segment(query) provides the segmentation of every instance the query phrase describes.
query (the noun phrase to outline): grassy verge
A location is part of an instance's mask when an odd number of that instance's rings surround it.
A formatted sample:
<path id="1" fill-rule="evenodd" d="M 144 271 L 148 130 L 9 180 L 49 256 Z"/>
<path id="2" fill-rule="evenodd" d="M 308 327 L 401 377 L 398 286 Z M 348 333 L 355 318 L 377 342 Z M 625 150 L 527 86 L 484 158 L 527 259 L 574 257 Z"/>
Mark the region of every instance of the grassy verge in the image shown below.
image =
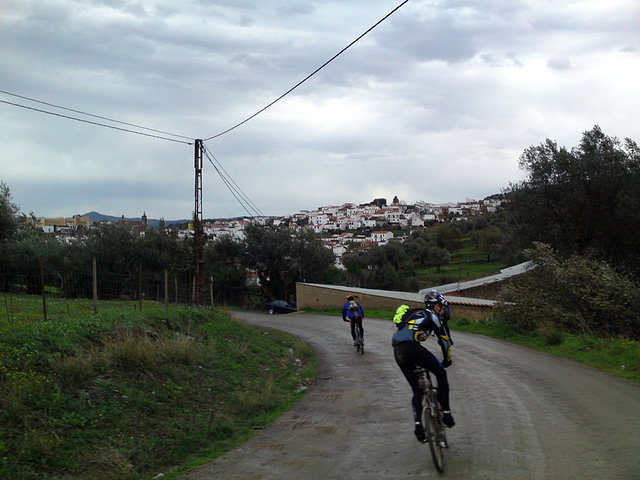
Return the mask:
<path id="1" fill-rule="evenodd" d="M 482 322 L 471 322 L 467 320 L 453 318 L 450 323 L 450 327 L 454 330 L 459 330 L 488 336 L 523 345 L 552 354 L 570 358 L 585 364 L 622 377 L 635 382 L 640 382 L 640 342 L 626 339 L 591 337 L 574 335 L 557 332 L 550 334 L 546 332 L 519 333 L 511 326 L 492 319 Z"/>
<path id="2" fill-rule="evenodd" d="M 278 331 L 250 327 L 219 311 L 173 308 L 165 312 L 164 307 L 141 312 L 104 306 L 100 314 L 68 315 L 43 321 L 0 321 L 0 478 L 19 480 L 105 479 L 137 480 L 164 473 L 164 479 L 175 478 L 188 467 L 207 461 L 245 440 L 291 406 L 301 395 L 315 371 L 315 356 L 309 347 L 293 337 Z"/>
<path id="3" fill-rule="evenodd" d="M 546 332 L 534 332 L 526 334 L 518 333 L 510 326 L 493 319 L 482 322 L 471 322 L 465 319 L 459 319 L 453 318 L 449 324 L 452 330 L 466 331 L 471 333 L 480 334 L 528 346 L 549 353 L 573 359 L 582 363 L 622 377 L 635 382 L 640 382 L 640 342 L 626 339 L 590 337 L 573 335 L 555 332 L 551 336 Z M 366 309 L 366 316 L 373 318 L 389 319 L 393 318 L 393 312 L 381 310 L 372 310 Z M 341 309 L 304 309 L 309 312 L 330 315 L 341 316 Z"/>
<path id="4" fill-rule="evenodd" d="M 0 296 L 0 325 L 7 323 L 30 321 L 38 321 L 44 319 L 44 311 L 46 305 L 47 317 L 51 319 L 70 318 L 75 318 L 79 316 L 90 315 L 94 312 L 94 306 L 91 299 L 81 298 L 64 298 L 54 293 L 48 294 L 44 305 L 41 297 L 37 295 L 16 294 L 3 292 Z M 115 312 L 130 312 L 141 311 L 158 313 L 165 311 L 164 305 L 157 302 L 132 300 L 112 300 L 110 301 L 98 301 L 96 305 L 96 313 L 109 315 Z"/>

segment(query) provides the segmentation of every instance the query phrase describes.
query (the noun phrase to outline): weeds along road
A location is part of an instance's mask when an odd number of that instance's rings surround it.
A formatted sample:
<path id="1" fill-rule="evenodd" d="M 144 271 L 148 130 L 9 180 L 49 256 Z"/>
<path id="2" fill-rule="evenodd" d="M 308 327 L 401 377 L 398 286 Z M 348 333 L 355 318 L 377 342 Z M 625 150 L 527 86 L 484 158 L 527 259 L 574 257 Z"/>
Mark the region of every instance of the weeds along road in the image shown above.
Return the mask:
<path id="1" fill-rule="evenodd" d="M 196 469 L 183 478 L 190 480 L 247 480 L 320 479 L 326 480 L 419 479 L 431 478 L 511 480 L 640 479 L 640 386 L 567 360 L 481 336 L 454 331 L 453 364 L 448 370 L 451 386 L 452 410 L 457 423 L 448 433 L 450 447 L 446 452 L 446 472 L 440 475 L 435 470 L 426 445 L 417 443 L 413 434 L 409 387 L 393 360 L 390 338 L 394 328 L 389 320 L 365 319 L 365 356 L 357 354 L 352 346 L 347 324 L 337 317 L 308 314 L 270 315 L 255 313 L 236 313 L 248 323 L 287 331 L 309 342 L 319 354 L 318 377 L 302 400 L 267 429 L 241 446 Z M 426 348 L 437 349 L 435 342 L 430 338 Z"/>

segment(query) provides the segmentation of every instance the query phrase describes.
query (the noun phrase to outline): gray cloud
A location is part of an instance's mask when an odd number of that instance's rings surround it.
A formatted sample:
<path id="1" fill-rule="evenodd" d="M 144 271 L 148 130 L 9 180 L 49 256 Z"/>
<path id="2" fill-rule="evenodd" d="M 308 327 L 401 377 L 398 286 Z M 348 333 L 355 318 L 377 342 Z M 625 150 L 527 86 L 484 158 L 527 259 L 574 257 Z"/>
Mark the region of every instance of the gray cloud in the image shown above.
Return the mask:
<path id="1" fill-rule="evenodd" d="M 635 116 L 640 106 L 638 87 L 640 33 L 635 22 L 640 8 L 622 0 L 586 4 L 577 0 L 550 7 L 540 2 L 491 0 L 411 1 L 299 88 L 248 123 L 206 144 L 244 191 L 268 215 L 348 201 L 365 202 L 377 196 L 415 201 L 450 201 L 489 196 L 519 179 L 518 157 L 525 148 L 551 138 L 571 148 L 597 122 L 609 136 L 639 138 Z M 258 111 L 296 84 L 399 4 L 395 2 L 316 0 L 207 1 L 125 0 L 40 2 L 24 0 L 3 7 L 0 36 L 3 53 L 0 89 L 63 106 L 193 138 L 205 138 L 220 133 Z M 117 215 L 180 218 L 189 217 L 193 208 L 193 147 L 69 120 L 0 103 L 0 180 L 8 184 L 20 209 L 46 216 L 73 214 L 84 208 Z M 203 215 L 210 217 L 245 214 L 210 165 L 205 164 Z M 55 110 L 1 93 L 0 100 Z M 596 88 L 601 94 L 598 102 L 586 102 Z"/>
<path id="2" fill-rule="evenodd" d="M 571 63 L 569 58 L 564 57 L 562 58 L 551 58 L 547 60 L 547 65 L 550 69 L 560 71 L 565 71 L 571 69 Z"/>

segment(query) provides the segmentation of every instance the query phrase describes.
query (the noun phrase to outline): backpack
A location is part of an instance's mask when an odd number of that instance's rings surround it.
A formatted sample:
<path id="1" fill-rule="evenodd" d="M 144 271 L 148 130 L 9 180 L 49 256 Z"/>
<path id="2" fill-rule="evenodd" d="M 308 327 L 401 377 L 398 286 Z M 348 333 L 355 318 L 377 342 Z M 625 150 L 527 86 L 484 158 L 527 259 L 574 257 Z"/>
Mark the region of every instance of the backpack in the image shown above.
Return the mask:
<path id="1" fill-rule="evenodd" d="M 359 304 L 355 301 L 353 301 L 353 300 L 349 302 L 349 306 L 348 309 L 352 312 L 354 313 L 353 318 L 357 320 L 361 319 L 361 316 L 359 312 L 360 308 Z"/>
<path id="2" fill-rule="evenodd" d="M 418 308 L 411 308 L 406 305 L 401 305 L 396 311 L 393 320 L 397 329 L 399 329 L 405 326 L 409 320 L 413 317 L 414 313 L 418 311 L 424 309 Z"/>

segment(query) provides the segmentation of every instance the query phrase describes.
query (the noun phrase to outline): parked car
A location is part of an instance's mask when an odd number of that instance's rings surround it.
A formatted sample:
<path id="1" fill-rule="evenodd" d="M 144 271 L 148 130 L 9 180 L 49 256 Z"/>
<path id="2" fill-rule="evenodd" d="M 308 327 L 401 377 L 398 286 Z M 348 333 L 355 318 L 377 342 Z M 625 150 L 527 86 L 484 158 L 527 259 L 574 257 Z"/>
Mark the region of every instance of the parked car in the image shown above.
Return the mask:
<path id="1" fill-rule="evenodd" d="M 284 300 L 275 300 L 270 302 L 266 303 L 266 309 L 268 314 L 285 313 L 291 313 L 297 311 L 296 304 L 292 302 L 288 302 Z"/>

